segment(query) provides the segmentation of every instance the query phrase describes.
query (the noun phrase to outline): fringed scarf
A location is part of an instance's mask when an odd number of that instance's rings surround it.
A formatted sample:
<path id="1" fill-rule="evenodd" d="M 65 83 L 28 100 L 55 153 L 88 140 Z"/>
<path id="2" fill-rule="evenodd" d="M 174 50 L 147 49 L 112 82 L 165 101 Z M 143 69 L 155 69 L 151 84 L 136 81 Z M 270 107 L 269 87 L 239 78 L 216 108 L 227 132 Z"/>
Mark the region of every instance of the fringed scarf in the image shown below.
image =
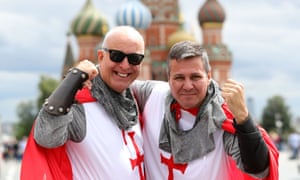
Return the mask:
<path id="1" fill-rule="evenodd" d="M 137 124 L 138 120 L 138 113 L 136 104 L 132 93 L 128 87 L 123 93 L 120 93 L 116 92 L 106 85 L 103 81 L 100 76 L 97 76 L 97 77 L 93 79 L 92 94 L 97 100 L 112 117 L 111 119 L 117 124 L 119 128 L 123 130 L 127 130 L 131 128 L 133 126 Z"/>

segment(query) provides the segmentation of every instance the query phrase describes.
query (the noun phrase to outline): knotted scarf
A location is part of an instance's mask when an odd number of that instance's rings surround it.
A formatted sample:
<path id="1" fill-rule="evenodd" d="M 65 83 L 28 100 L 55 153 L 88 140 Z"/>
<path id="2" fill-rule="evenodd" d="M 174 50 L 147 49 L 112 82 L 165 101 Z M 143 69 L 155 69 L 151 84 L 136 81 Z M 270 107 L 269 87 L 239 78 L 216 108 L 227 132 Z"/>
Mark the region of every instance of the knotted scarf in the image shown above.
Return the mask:
<path id="1" fill-rule="evenodd" d="M 92 91 L 91 89 L 92 94 L 97 100 L 112 117 L 111 120 L 115 121 L 119 128 L 123 130 L 128 130 L 138 122 L 138 113 L 136 103 L 132 93 L 128 87 L 123 93 L 119 93 L 113 90 L 104 83 L 100 76 L 98 76 L 92 80 L 93 82 Z"/>
<path id="2" fill-rule="evenodd" d="M 222 105 L 224 101 L 221 95 L 218 87 L 215 81 L 212 80 L 208 88 L 206 97 L 203 102 L 199 109 L 196 119 L 192 128 L 188 130 L 184 130 L 180 129 L 176 120 L 176 116 L 181 109 L 176 108 L 171 109 L 172 104 L 177 103 L 170 93 L 166 99 L 166 108 L 163 122 L 161 127 L 159 141 L 159 147 L 163 150 L 168 152 L 172 154 L 174 158 L 174 163 L 186 163 L 204 156 L 215 149 L 215 146 L 213 134 L 217 128 L 221 128 L 222 123 L 226 118 L 226 116 L 222 109 Z"/>

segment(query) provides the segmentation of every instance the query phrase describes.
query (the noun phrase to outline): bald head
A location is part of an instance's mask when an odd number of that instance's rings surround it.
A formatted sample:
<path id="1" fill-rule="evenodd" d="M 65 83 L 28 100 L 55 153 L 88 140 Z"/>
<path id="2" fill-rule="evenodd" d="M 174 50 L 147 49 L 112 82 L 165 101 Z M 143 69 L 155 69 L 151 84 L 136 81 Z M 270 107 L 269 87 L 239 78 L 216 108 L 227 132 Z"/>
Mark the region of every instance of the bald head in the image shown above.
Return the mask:
<path id="1" fill-rule="evenodd" d="M 137 30 L 130 26 L 117 26 L 110 30 L 106 35 L 103 41 L 102 47 L 104 48 L 107 47 L 113 47 L 125 45 L 124 41 L 125 42 L 130 42 L 136 45 L 136 47 L 139 47 L 135 51 L 141 54 L 144 54 L 145 49 L 145 45 L 144 40 L 142 36 Z M 121 47 L 117 49 L 126 49 L 126 47 Z"/>

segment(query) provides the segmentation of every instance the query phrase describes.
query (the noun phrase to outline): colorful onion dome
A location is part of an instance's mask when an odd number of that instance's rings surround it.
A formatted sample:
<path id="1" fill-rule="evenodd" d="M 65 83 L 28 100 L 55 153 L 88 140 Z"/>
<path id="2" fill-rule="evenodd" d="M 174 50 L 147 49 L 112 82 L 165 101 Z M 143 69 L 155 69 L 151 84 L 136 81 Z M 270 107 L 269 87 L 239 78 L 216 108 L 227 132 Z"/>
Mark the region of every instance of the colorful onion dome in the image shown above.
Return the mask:
<path id="1" fill-rule="evenodd" d="M 207 0 L 204 4 L 200 9 L 199 13 L 198 14 L 198 20 L 200 25 L 201 25 L 202 27 L 203 23 L 210 22 L 216 22 L 223 23 L 225 19 L 225 12 L 223 8 L 220 3 L 216 0 Z"/>
<path id="2" fill-rule="evenodd" d="M 142 29 L 146 29 L 150 25 L 152 20 L 152 16 L 150 10 L 143 4 L 138 0 L 128 0 L 125 4 L 121 6 L 121 8 L 117 11 L 116 18 L 116 24 L 119 25 L 127 25 L 131 26 L 135 28 Z"/>
<path id="3" fill-rule="evenodd" d="M 80 12 L 77 16 L 73 21 L 71 25 L 71 29 L 73 33 L 77 36 L 84 35 L 92 35 L 103 36 L 107 33 L 108 29 L 108 25 L 107 21 L 101 14 L 93 5 L 91 0 L 87 0 L 86 3 Z"/>

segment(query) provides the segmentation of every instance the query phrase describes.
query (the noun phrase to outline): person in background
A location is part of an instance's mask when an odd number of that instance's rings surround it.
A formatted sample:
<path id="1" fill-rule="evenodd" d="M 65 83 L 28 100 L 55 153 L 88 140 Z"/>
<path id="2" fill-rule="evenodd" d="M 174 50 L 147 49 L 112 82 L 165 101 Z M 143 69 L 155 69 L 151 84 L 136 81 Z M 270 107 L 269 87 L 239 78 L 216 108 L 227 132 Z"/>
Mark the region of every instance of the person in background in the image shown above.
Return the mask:
<path id="1" fill-rule="evenodd" d="M 278 150 L 281 151 L 282 149 L 282 142 L 283 144 L 281 136 L 274 130 L 271 130 L 269 133 L 270 137 Z"/>
<path id="2" fill-rule="evenodd" d="M 247 109 L 244 94 L 244 88 L 242 84 L 230 79 L 226 81 L 221 90 L 211 76 L 211 69 L 206 51 L 197 42 L 184 41 L 176 44 L 170 49 L 168 60 L 168 83 L 149 81 L 136 81 L 131 86 L 138 100 L 143 116 L 143 130 L 146 174 L 148 180 L 166 179 L 171 180 L 195 179 L 218 180 L 269 179 L 278 179 L 278 152 L 268 135 L 262 128 L 256 126 Z"/>
<path id="3" fill-rule="evenodd" d="M 144 41 L 140 33 L 133 28 L 128 26 L 120 26 L 112 29 L 107 33 L 103 41 L 102 49 L 98 51 L 98 57 L 99 69 L 89 61 L 85 60 L 81 62 L 69 72 L 58 87 L 45 102 L 36 119 L 33 130 L 33 139 L 28 143 L 35 145 L 35 150 L 30 151 L 29 145 L 27 155 L 28 161 L 39 164 L 40 159 L 44 158 L 48 165 L 43 166 L 43 162 L 35 169 L 32 164 L 22 164 L 22 168 L 21 179 L 30 179 L 30 172 L 36 179 L 46 179 L 50 178 L 57 179 L 94 179 L 115 180 L 120 179 L 141 180 L 145 179 L 143 158 L 144 154 L 142 149 L 143 141 L 139 118 L 139 113 L 136 102 L 132 93 L 128 87 L 139 75 L 141 63 L 144 57 L 145 46 Z M 78 91 L 87 80 L 90 80 L 92 84 L 91 90 L 83 89 L 76 95 Z M 47 156 L 42 158 L 35 158 L 34 156 L 43 153 Z M 79 103 L 74 102 L 75 97 Z"/>
<path id="4" fill-rule="evenodd" d="M 292 153 L 290 157 L 289 158 L 289 159 L 294 160 L 294 159 L 298 159 L 300 147 L 300 134 L 295 131 L 293 131 L 288 137 L 288 145 L 291 150 Z"/>
<path id="5" fill-rule="evenodd" d="M 27 136 L 23 136 L 21 139 L 22 140 L 19 140 L 18 145 L 19 149 L 18 147 L 17 159 L 19 160 L 22 160 L 23 155 L 26 147 L 27 141 Z"/>

